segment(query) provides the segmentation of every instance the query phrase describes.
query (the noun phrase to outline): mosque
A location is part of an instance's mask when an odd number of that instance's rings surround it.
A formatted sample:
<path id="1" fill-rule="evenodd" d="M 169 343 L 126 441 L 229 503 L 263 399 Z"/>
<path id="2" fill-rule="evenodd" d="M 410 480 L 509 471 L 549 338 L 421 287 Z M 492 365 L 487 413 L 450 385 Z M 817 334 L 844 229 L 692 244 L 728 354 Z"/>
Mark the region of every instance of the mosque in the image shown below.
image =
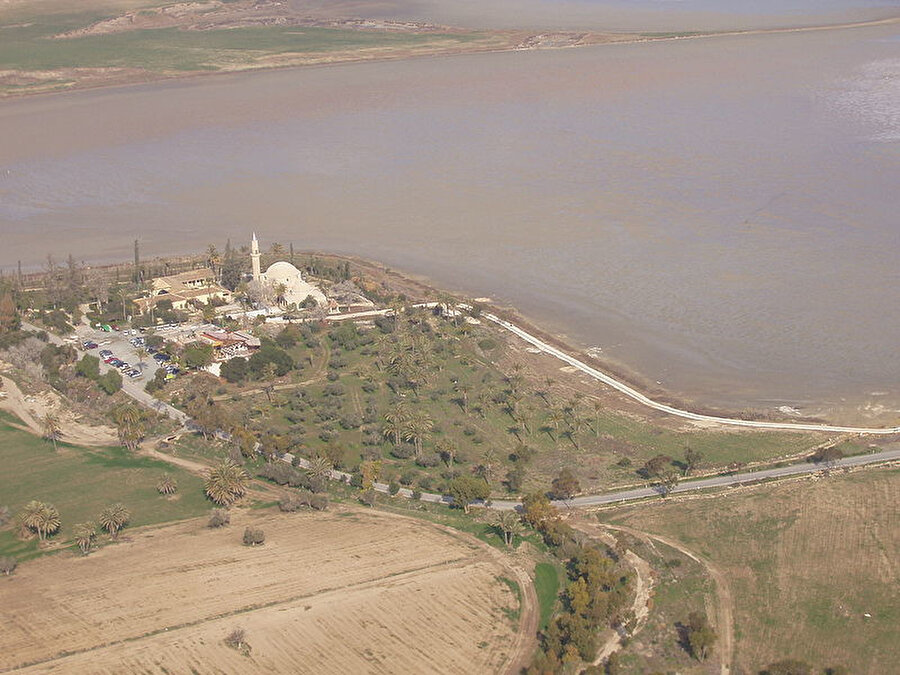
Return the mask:
<path id="1" fill-rule="evenodd" d="M 294 305 L 298 307 L 310 297 L 320 307 L 328 307 L 328 301 L 320 289 L 304 280 L 300 271 L 291 263 L 284 261 L 278 261 L 269 266 L 265 272 L 261 272 L 259 244 L 254 231 L 251 246 L 252 279 L 262 287 L 269 289 L 273 296 L 277 295 L 280 303 L 287 306 Z M 279 294 L 276 290 L 279 286 L 283 287 L 284 292 Z"/>

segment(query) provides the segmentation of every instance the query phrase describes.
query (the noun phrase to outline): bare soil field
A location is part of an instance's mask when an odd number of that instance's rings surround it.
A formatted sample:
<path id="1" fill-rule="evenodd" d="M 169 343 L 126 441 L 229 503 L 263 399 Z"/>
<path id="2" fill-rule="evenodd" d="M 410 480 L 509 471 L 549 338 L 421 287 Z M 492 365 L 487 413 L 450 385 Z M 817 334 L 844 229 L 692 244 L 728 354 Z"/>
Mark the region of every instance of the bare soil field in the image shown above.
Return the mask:
<path id="1" fill-rule="evenodd" d="M 732 672 L 756 672 L 780 658 L 798 658 L 818 669 L 841 666 L 854 673 L 886 673 L 899 661 L 896 631 L 900 598 L 897 591 L 900 530 L 897 526 L 897 503 L 900 496 L 900 469 L 884 468 L 746 489 L 743 494 L 686 499 L 602 513 L 601 520 L 626 525 L 637 530 L 660 535 L 706 560 L 711 570 L 727 579 L 733 611 L 735 650 Z"/>
<path id="2" fill-rule="evenodd" d="M 501 578 L 515 578 L 522 572 L 508 566 L 495 551 L 475 541 L 414 520 L 355 510 L 324 514 L 233 513 L 231 526 L 209 531 L 201 519 L 153 529 L 83 558 L 56 556 L 27 565 L 0 584 L 0 603 L 7 621 L 0 638 L 0 672 L 21 668 L 23 672 L 245 672 L 417 672 L 499 672 L 508 669 L 532 644 L 519 629 L 530 613 Z M 247 524 L 264 528 L 267 543 L 260 547 L 243 547 L 240 536 Z M 243 628 L 251 651 L 245 655 L 223 642 L 235 627 Z"/>

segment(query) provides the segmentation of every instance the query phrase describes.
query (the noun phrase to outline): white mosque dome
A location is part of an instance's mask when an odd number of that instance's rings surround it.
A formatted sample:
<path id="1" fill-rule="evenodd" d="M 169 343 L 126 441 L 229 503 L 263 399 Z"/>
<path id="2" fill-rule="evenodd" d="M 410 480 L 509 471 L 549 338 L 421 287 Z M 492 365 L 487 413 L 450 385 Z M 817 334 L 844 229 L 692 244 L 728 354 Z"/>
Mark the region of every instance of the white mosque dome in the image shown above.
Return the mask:
<path id="1" fill-rule="evenodd" d="M 278 261 L 269 266 L 265 273 L 261 273 L 261 281 L 272 288 L 282 284 L 286 289 L 283 295 L 284 301 L 287 305 L 295 304 L 299 306 L 307 297 L 311 297 L 320 305 L 328 304 L 324 295 L 316 286 L 305 281 L 300 271 L 291 263 L 284 261 Z"/>
<path id="2" fill-rule="evenodd" d="M 302 273 L 291 263 L 284 261 L 280 261 L 274 263 L 268 267 L 265 274 L 269 280 L 275 283 L 283 282 L 286 280 L 295 278 L 299 276 L 302 280 Z"/>

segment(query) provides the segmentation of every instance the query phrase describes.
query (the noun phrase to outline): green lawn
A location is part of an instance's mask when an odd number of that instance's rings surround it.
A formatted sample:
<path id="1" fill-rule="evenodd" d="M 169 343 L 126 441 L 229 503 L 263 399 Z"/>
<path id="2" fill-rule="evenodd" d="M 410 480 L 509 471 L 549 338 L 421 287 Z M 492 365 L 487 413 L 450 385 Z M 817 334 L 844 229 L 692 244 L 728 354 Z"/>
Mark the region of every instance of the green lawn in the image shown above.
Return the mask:
<path id="1" fill-rule="evenodd" d="M 536 564 L 534 575 L 534 583 L 538 601 L 540 614 L 539 621 L 539 629 L 542 630 L 546 628 L 556 608 L 560 582 L 560 570 L 558 566 L 545 562 Z"/>
<path id="2" fill-rule="evenodd" d="M 135 456 L 120 448 L 92 450 L 61 443 L 55 453 L 51 444 L 26 432 L 13 428 L 5 420 L 0 420 L 0 459 L 4 468 L 0 475 L 0 505 L 6 505 L 14 515 L 31 499 L 52 503 L 59 510 L 62 523 L 61 531 L 50 539 L 54 542 L 67 542 L 74 524 L 87 521 L 96 521 L 101 510 L 110 503 L 121 502 L 131 510 L 131 527 L 183 519 L 203 514 L 211 507 L 203 493 L 201 479 L 167 463 Z M 13 555 L 21 559 L 40 554 L 37 540 L 22 541 L 17 538 L 11 521 L 0 533 L 0 555 Z M 165 498 L 156 491 L 156 484 L 164 472 L 178 479 L 178 492 L 174 498 Z"/>

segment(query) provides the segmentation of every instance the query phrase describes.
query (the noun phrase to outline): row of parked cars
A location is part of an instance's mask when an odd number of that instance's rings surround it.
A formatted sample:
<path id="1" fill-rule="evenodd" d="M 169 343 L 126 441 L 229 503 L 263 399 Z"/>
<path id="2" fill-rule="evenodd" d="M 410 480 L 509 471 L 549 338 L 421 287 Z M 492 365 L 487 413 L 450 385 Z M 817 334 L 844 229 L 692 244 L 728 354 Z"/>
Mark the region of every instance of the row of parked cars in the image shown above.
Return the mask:
<path id="1" fill-rule="evenodd" d="M 145 347 L 152 357 L 166 372 L 166 379 L 172 379 L 180 373 L 180 369 L 173 363 L 171 363 L 171 357 L 168 355 L 159 351 L 153 347 L 146 347 L 146 338 L 138 336 L 130 340 L 131 344 L 137 348 L 141 347 Z"/>
<path id="2" fill-rule="evenodd" d="M 130 378 L 133 379 L 137 379 L 143 376 L 142 372 L 138 369 L 133 367 L 125 361 L 116 357 L 110 349 L 102 349 L 99 353 L 101 359 L 106 363 L 119 370 Z"/>

